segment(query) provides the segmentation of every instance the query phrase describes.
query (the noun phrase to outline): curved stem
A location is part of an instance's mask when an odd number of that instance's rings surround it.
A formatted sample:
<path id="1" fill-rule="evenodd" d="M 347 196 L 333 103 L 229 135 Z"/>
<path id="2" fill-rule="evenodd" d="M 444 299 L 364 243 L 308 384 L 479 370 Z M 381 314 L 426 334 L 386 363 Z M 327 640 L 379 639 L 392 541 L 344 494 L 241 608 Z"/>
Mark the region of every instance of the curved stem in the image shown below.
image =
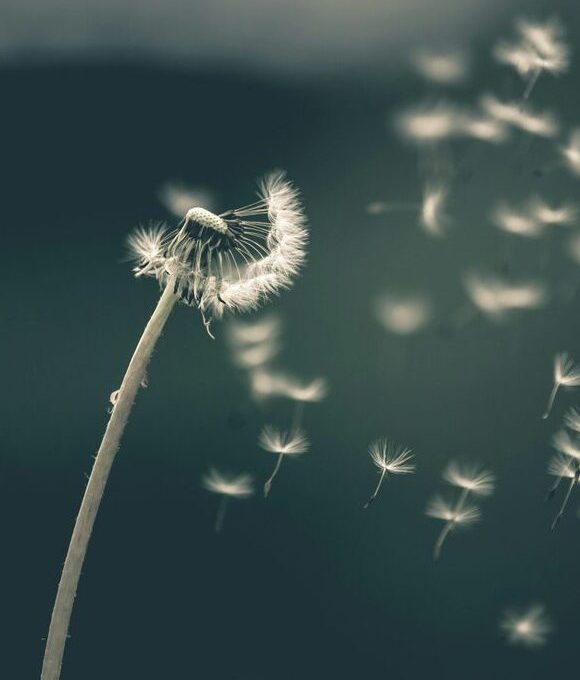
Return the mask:
<path id="1" fill-rule="evenodd" d="M 173 282 L 169 281 L 165 288 L 134 352 L 124 377 L 104 435 L 96 457 L 75 524 L 64 565 L 51 618 L 40 680 L 59 680 L 65 644 L 79 578 L 98 509 L 102 498 L 105 486 L 137 393 L 158 338 L 177 299 L 173 291 Z"/>
<path id="2" fill-rule="evenodd" d="M 381 473 L 379 481 L 375 490 L 367 502 L 363 507 L 366 509 L 368 508 L 370 504 L 374 501 L 377 496 L 381 486 L 386 473 L 386 467 Z"/>
<path id="3" fill-rule="evenodd" d="M 271 475 L 265 483 L 264 486 L 264 496 L 267 497 L 270 491 L 272 483 L 279 470 L 284 454 L 280 453 L 275 467 Z"/>
<path id="4" fill-rule="evenodd" d="M 552 390 L 549 397 L 545 412 L 542 416 L 543 419 L 547 419 L 551 412 L 554 402 L 556 396 L 560 385 L 558 382 L 555 382 Z"/>
<path id="5" fill-rule="evenodd" d="M 434 549 L 434 559 L 437 560 L 439 559 L 443 545 L 447 537 L 451 531 L 454 527 L 453 522 L 447 522 L 443 528 L 435 544 Z"/>

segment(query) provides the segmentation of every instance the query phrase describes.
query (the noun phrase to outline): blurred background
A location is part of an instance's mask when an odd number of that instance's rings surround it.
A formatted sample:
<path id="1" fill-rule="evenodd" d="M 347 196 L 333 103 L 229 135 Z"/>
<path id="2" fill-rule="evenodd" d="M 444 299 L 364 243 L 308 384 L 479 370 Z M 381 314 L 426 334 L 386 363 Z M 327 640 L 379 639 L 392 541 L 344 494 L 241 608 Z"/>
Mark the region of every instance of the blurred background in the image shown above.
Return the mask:
<path id="1" fill-rule="evenodd" d="M 551 387 L 553 355 L 565 349 L 580 359 L 580 273 L 567 244 L 575 226 L 556 228 L 547 239 L 515 239 L 506 257 L 505 235 L 492 225 L 489 214 L 498 200 L 521 202 L 536 193 L 555 203 L 578 198 L 578 180 L 554 160 L 580 118 L 575 47 L 580 36 L 580 7 L 573 1 L 396 0 L 277 0 L 169 2 L 2 0 L 0 6 L 1 159 L 4 251 L 0 497 L 4 541 L 2 677 L 18 680 L 38 677 L 55 592 L 78 505 L 108 416 L 109 395 L 118 385 L 159 292 L 153 281 L 132 279 L 124 241 L 133 227 L 160 219 L 176 225 L 167 191 L 185 186 L 210 199 L 218 212 L 253 201 L 257 177 L 281 167 L 301 189 L 311 230 L 308 265 L 292 290 L 266 306 L 283 321 L 282 350 L 275 364 L 305 379 L 324 376 L 331 387 L 327 399 L 305 408 L 304 424 L 312 441 L 311 452 L 284 465 L 267 501 L 259 491 L 275 460 L 256 446 L 263 423 L 288 426 L 293 406 L 284 400 L 255 402 L 226 342 L 227 322 L 214 324 L 215 342 L 208 337 L 196 311 L 181 306 L 172 314 L 149 369 L 149 389 L 141 390 L 107 488 L 81 578 L 63 666 L 63 680 L 194 678 L 237 680 L 379 677 L 400 678 L 542 678 L 577 666 L 579 531 L 575 501 L 556 532 L 549 529 L 556 507 L 544 503 L 551 436 L 579 394 L 561 393 L 549 421 L 540 418 Z M 389 202 L 420 205 L 425 179 L 418 149 L 401 139 L 392 121 L 406 106 L 447 98 L 467 107 L 486 91 L 517 98 L 524 87 L 517 74 L 493 60 L 492 48 L 520 16 L 542 19 L 559 16 L 572 51 L 571 70 L 557 79 L 542 75 L 531 97 L 535 107 L 556 112 L 561 125 L 558 138 L 519 137 L 498 145 L 453 140 L 444 154 L 453 173 L 446 238 L 434 238 L 422 230 L 415 211 L 384 208 Z M 423 514 L 429 497 L 443 489 L 440 474 L 451 457 L 491 466 L 498 478 L 496 495 L 482 503 L 483 522 L 468 532 L 451 537 L 438 564 L 431 557 L 440 524 Z M 454 322 L 468 303 L 462 279 L 472 268 L 540 281 L 549 289 L 548 304 L 495 323 L 479 314 L 461 328 Z M 506 645 L 497 628 L 503 609 L 543 602 L 556 627 L 546 647 L 532 651 Z M 414 448 L 418 474 L 389 481 L 371 509 L 361 509 L 378 479 L 367 452 L 369 442 L 383 435 Z M 221 535 L 212 532 L 218 499 L 200 486 L 208 466 L 254 474 L 258 493 L 248 501 L 232 502 Z M 412 335 L 389 332 L 376 319 L 376 301 L 384 295 L 420 295 L 429 305 L 430 323 Z M 460 49 L 466 73 L 451 84 L 417 72 L 417 50 Z"/>

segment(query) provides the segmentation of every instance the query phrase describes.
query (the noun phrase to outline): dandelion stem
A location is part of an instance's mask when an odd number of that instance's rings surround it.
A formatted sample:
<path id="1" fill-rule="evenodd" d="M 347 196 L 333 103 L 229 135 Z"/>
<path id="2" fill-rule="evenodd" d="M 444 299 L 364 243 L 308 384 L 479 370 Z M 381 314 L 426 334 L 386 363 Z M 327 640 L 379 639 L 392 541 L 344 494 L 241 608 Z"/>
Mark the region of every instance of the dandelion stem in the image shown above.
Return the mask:
<path id="1" fill-rule="evenodd" d="M 215 533 L 220 533 L 222 529 L 225 516 L 227 508 L 228 496 L 223 494 L 218 507 L 216 515 L 215 528 Z"/>
<path id="2" fill-rule="evenodd" d="M 554 402 L 556 396 L 559 388 L 559 383 L 555 382 L 552 390 L 549 397 L 545 412 L 542 416 L 542 419 L 547 419 L 551 412 Z"/>
<path id="3" fill-rule="evenodd" d="M 264 486 L 264 496 L 267 497 L 270 491 L 272 483 L 275 477 L 276 476 L 281 465 L 284 454 L 280 453 L 278 457 L 276 465 L 271 475 L 265 483 Z"/>
<path id="4" fill-rule="evenodd" d="M 577 484 L 580 473 L 578 470 L 574 476 L 571 480 L 566 494 L 563 500 L 561 507 L 552 524 L 552 530 L 554 530 L 558 524 L 562 517 L 571 495 L 574 485 Z"/>
<path id="5" fill-rule="evenodd" d="M 79 578 L 98 509 L 103 495 L 105 486 L 137 393 L 157 341 L 177 299 L 173 291 L 173 282 L 169 280 L 148 323 L 145 328 L 129 364 L 97 454 L 74 527 L 57 592 L 48 634 L 41 676 L 41 680 L 59 680 L 65 644 Z"/>
<path id="6" fill-rule="evenodd" d="M 367 509 L 372 502 L 374 501 L 378 494 L 382 484 L 384 478 L 386 473 L 386 469 L 383 469 L 378 483 L 376 489 L 367 502 L 364 506 L 364 509 Z"/>
<path id="7" fill-rule="evenodd" d="M 447 537 L 451 531 L 454 527 L 454 523 L 452 521 L 448 521 L 443 528 L 439 535 L 434 547 L 434 559 L 437 560 L 439 559 L 443 545 Z"/>

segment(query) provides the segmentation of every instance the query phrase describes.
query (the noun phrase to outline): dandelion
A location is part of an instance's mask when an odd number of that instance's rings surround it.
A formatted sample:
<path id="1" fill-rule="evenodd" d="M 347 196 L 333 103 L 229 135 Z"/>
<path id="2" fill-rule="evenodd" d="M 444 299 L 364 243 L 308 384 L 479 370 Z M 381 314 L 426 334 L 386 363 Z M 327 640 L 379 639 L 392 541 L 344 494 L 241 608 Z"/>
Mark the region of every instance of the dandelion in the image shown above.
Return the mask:
<path id="1" fill-rule="evenodd" d="M 222 474 L 214 468 L 211 468 L 208 474 L 204 475 L 202 479 L 202 484 L 205 489 L 222 497 L 219 504 L 215 524 L 215 532 L 219 533 L 222 529 L 228 502 L 230 498 L 243 499 L 250 497 L 254 493 L 252 479 L 251 475 L 245 474 L 241 474 L 237 476 Z"/>
<path id="2" fill-rule="evenodd" d="M 480 520 L 480 512 L 477 506 L 464 503 L 455 505 L 447 501 L 440 496 L 436 496 L 429 502 L 426 511 L 427 516 L 444 521 L 445 524 L 434 546 L 434 559 L 439 559 L 443 545 L 446 539 L 451 532 L 459 528 L 467 528 Z"/>
<path id="3" fill-rule="evenodd" d="M 412 60 L 416 71 L 426 80 L 442 85 L 447 84 L 456 84 L 465 80 L 468 74 L 469 68 L 469 64 L 466 54 L 462 51 L 457 49 L 453 50 L 424 50 L 416 52 Z"/>
<path id="4" fill-rule="evenodd" d="M 188 186 L 182 182 L 168 181 L 161 186 L 158 192 L 158 197 L 165 207 L 176 217 L 181 219 L 193 205 L 209 210 L 213 210 L 214 199 L 212 195 L 207 189 Z"/>
<path id="5" fill-rule="evenodd" d="M 280 431 L 271 426 L 265 426 L 260 434 L 258 442 L 260 447 L 266 451 L 278 454 L 278 458 L 274 469 L 271 475 L 264 484 L 264 497 L 268 496 L 274 479 L 279 471 L 284 456 L 296 456 L 304 453 L 310 448 L 310 443 L 305 434 L 298 430 L 287 432 Z"/>
<path id="6" fill-rule="evenodd" d="M 328 384 L 326 379 L 322 377 L 315 378 L 310 381 L 303 381 L 288 374 L 262 373 L 259 377 L 260 384 L 255 383 L 254 387 L 261 391 L 261 396 L 271 396 L 286 397 L 294 402 L 291 430 L 300 429 L 302 420 L 305 404 L 319 402 L 325 399 L 328 393 Z"/>
<path id="7" fill-rule="evenodd" d="M 218 318 L 226 310 L 241 311 L 253 308 L 273 294 L 289 286 L 304 260 L 306 239 L 305 219 L 296 189 L 278 172 L 266 177 L 260 186 L 258 200 L 254 204 L 216 215 L 200 207 L 189 209 L 179 227 L 171 233 L 160 226 L 137 230 L 128 240 L 135 264 L 135 277 L 148 276 L 158 280 L 162 294 L 134 352 L 114 402 L 104 436 L 98 451 L 75 525 L 60 580 L 48 634 L 41 680 L 59 680 L 69 623 L 81 570 L 95 519 L 113 461 L 118 450 L 132 407 L 157 341 L 173 308 L 178 301 L 197 306 L 209 330 L 207 315 Z"/>
<path id="8" fill-rule="evenodd" d="M 516 612 L 509 610 L 505 612 L 500 622 L 500 628 L 510 644 L 521 645 L 530 648 L 535 648 L 543 646 L 546 643 L 548 635 L 552 632 L 553 627 L 545 612 L 545 608 L 541 605 L 534 605 L 525 610 Z"/>
<path id="9" fill-rule="evenodd" d="M 446 228 L 449 223 L 449 219 L 445 214 L 445 210 L 449 192 L 447 187 L 441 182 L 428 182 L 424 189 L 423 200 L 420 215 L 420 222 L 425 232 L 432 236 L 439 237 L 444 236 Z"/>
<path id="10" fill-rule="evenodd" d="M 565 203 L 558 207 L 551 206 L 540 198 L 536 197 L 530 200 L 529 211 L 532 216 L 542 224 L 551 226 L 558 225 L 571 225 L 576 221 L 578 214 L 578 207 L 571 203 Z"/>
<path id="11" fill-rule="evenodd" d="M 496 144 L 505 142 L 509 136 L 509 130 L 507 126 L 504 122 L 494 118 L 488 114 L 476 113 L 466 113 L 461 116 L 458 121 L 459 127 L 464 136 L 472 138 L 481 141 Z"/>
<path id="12" fill-rule="evenodd" d="M 553 388 L 548 400 L 547 406 L 542 418 L 546 420 L 549 416 L 557 394 L 560 388 L 569 389 L 580 386 L 580 367 L 574 365 L 574 362 L 566 352 L 557 353 L 554 359 L 553 380 Z"/>
<path id="13" fill-rule="evenodd" d="M 503 102 L 491 95 L 486 95 L 481 98 L 480 103 L 484 111 L 493 118 L 497 120 L 522 130 L 532 135 L 544 137 L 554 137 L 558 132 L 558 124 L 554 116 L 550 112 L 541 113 L 535 113 L 530 107 L 519 102 Z"/>
<path id="14" fill-rule="evenodd" d="M 427 326 L 431 319 L 432 315 L 430 302 L 424 297 L 420 295 L 408 295 L 386 294 L 375 301 L 373 306 L 375 317 L 384 327 L 387 331 L 401 335 L 410 335 L 418 332 Z"/>
<path id="15" fill-rule="evenodd" d="M 380 475 L 379 481 L 372 495 L 364 506 L 365 510 L 374 501 L 378 494 L 382 485 L 384 479 L 387 475 L 408 474 L 414 473 L 416 467 L 411 461 L 414 457 L 410 449 L 393 443 L 386 439 L 379 439 L 371 444 L 369 448 L 369 453 L 374 464 L 379 469 Z"/>
<path id="16" fill-rule="evenodd" d="M 268 316 L 251 322 L 231 321 L 229 325 L 229 339 L 232 345 L 239 346 L 246 346 L 273 340 L 277 340 L 280 334 L 281 324 L 279 317 L 275 316 Z"/>
<path id="17" fill-rule="evenodd" d="M 580 463 L 580 440 L 576 437 L 572 438 L 566 430 L 561 429 L 552 437 L 552 445 L 554 449 L 568 457 L 576 460 Z"/>

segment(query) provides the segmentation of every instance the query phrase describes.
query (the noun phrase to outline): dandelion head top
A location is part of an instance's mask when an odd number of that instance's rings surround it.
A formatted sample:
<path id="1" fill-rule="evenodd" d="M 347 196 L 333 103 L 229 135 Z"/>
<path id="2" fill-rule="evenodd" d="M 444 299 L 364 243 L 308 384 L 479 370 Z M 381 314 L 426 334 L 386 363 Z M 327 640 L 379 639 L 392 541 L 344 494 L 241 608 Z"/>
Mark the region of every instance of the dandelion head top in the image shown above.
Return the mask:
<path id="1" fill-rule="evenodd" d="M 211 318 L 221 317 L 226 310 L 239 311 L 255 308 L 268 297 L 291 285 L 293 279 L 304 262 L 307 236 L 306 221 L 296 188 L 286 180 L 283 172 L 269 174 L 260 184 L 257 202 L 218 214 L 201 207 L 191 207 L 176 230 L 170 231 L 160 227 L 137 230 L 128 240 L 135 264 L 134 275 L 155 277 L 163 287 L 170 282 L 181 301 L 200 310 L 208 328 Z"/>
<path id="2" fill-rule="evenodd" d="M 452 485 L 468 491 L 477 495 L 485 496 L 493 494 L 495 486 L 495 476 L 490 472 L 475 465 L 461 464 L 455 461 L 451 461 L 443 473 L 443 479 Z"/>
<path id="3" fill-rule="evenodd" d="M 305 453 L 309 448 L 310 444 L 309 440 L 303 432 L 299 430 L 288 432 L 281 431 L 267 424 L 260 433 L 258 442 L 260 447 L 266 451 L 283 455 L 297 455 Z"/>
<path id="4" fill-rule="evenodd" d="M 393 474 L 408 474 L 415 472 L 415 466 L 412 462 L 413 456 L 410 449 L 393 443 L 386 439 L 379 439 L 371 444 L 369 448 L 369 454 L 372 460 L 379 470 Z"/>
<path id="5" fill-rule="evenodd" d="M 209 472 L 203 477 L 202 482 L 205 489 L 211 492 L 231 497 L 242 498 L 247 498 L 253 494 L 253 489 L 252 478 L 249 474 L 231 475 L 227 475 L 220 472 L 212 467 Z"/>
<path id="6" fill-rule="evenodd" d="M 466 527 L 479 521 L 481 514 L 478 507 L 472 504 L 464 503 L 459 506 L 439 496 L 435 496 L 429 503 L 426 510 L 426 515 L 435 519 L 440 519 L 456 526 L 464 526 Z"/>

